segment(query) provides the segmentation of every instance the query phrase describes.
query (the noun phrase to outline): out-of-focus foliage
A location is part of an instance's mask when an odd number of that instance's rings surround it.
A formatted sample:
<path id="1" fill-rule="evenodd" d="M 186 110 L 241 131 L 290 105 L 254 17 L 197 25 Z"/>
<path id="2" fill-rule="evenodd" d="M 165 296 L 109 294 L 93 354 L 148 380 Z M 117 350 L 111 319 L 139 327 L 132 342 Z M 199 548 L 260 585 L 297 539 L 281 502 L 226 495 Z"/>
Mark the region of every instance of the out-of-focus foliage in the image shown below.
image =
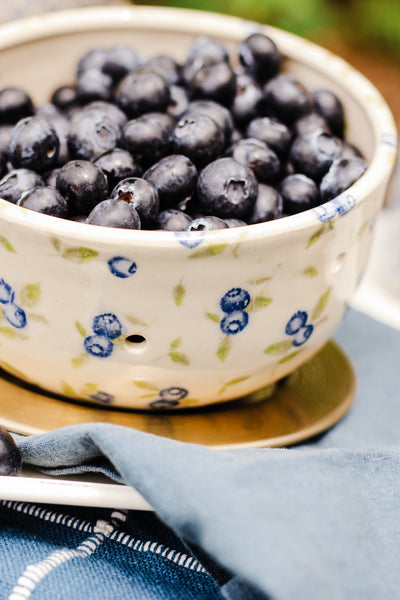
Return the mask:
<path id="1" fill-rule="evenodd" d="M 156 4 L 210 11 L 233 15 L 279 27 L 318 42 L 323 42 L 324 35 L 333 35 L 357 46 L 383 50 L 400 59 L 400 0 L 155 0 L 148 2 L 141 0 L 136 0 L 136 4 Z"/>

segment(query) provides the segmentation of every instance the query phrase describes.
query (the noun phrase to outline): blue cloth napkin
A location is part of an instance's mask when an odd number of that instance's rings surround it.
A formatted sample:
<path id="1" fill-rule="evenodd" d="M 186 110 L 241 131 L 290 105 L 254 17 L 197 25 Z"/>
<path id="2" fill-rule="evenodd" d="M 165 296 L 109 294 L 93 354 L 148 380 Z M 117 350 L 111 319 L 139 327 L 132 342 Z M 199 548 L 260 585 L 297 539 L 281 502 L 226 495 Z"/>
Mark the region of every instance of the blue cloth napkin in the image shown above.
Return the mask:
<path id="1" fill-rule="evenodd" d="M 17 438 L 25 462 L 56 472 L 101 469 L 135 488 L 154 506 L 156 514 L 33 506 L 3 501 L 0 506 L 0 597 L 19 600 L 32 594 L 32 599 L 153 598 L 217 599 L 322 600 L 386 600 L 400 597 L 400 417 L 399 379 L 400 333 L 350 309 L 335 338 L 350 357 L 358 377 L 358 397 L 349 414 L 329 432 L 295 448 L 222 451 L 181 443 L 108 424 L 77 425 L 30 438 Z"/>

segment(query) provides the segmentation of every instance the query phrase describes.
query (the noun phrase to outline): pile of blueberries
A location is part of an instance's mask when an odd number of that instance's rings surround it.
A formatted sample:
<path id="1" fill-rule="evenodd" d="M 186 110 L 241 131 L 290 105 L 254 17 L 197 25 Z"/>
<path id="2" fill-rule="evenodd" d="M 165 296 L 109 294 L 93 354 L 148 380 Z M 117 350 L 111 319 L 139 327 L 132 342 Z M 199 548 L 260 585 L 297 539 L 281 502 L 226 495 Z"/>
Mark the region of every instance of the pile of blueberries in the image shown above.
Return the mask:
<path id="1" fill-rule="evenodd" d="M 191 46 L 182 65 L 166 54 L 147 59 L 135 49 L 122 45 L 107 49 L 92 49 L 78 60 L 75 83 L 61 86 L 54 91 L 48 104 L 36 107 L 25 90 L 10 87 L 0 90 L 0 197 L 23 207 L 56 217 L 109 227 L 179 231 L 195 231 L 226 228 L 258 223 L 294 214 L 314 207 L 331 199 L 352 185 L 366 171 L 367 165 L 358 149 L 345 140 L 345 118 L 342 104 L 335 94 L 326 89 L 310 90 L 282 68 L 284 62 L 274 41 L 263 33 L 254 33 L 237 46 L 238 64 L 233 66 L 224 45 L 213 39 L 199 36 Z"/>

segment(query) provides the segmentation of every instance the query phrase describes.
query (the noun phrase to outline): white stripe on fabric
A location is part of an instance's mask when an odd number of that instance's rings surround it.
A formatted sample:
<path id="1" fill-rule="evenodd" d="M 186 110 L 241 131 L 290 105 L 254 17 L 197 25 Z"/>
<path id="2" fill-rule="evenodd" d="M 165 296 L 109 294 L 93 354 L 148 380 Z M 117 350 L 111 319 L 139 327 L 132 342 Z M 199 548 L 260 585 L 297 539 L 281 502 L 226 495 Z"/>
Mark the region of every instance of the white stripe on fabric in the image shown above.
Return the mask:
<path id="1" fill-rule="evenodd" d="M 0 500 L 0 505 L 2 505 L 17 512 L 21 512 L 42 520 L 53 522 L 67 526 L 73 529 L 76 529 L 87 532 L 92 531 L 92 525 L 90 522 L 81 520 L 76 518 L 72 518 L 68 515 L 44 509 L 40 506 L 32 505 L 20 502 L 6 501 Z"/>
<path id="2" fill-rule="evenodd" d="M 118 523 L 117 512 L 113 512 L 111 516 L 113 524 L 103 520 L 98 520 L 93 528 L 94 534 L 89 537 L 80 544 L 76 549 L 70 550 L 57 550 L 53 552 L 45 559 L 35 564 L 28 565 L 9 596 L 8 600 L 27 600 L 31 594 L 39 583 L 54 569 L 60 565 L 74 558 L 85 558 L 93 554 L 101 545 L 108 538 L 115 532 L 114 525 Z M 75 520 L 69 518 L 67 522 L 73 524 Z M 126 519 L 125 515 L 122 515 L 122 521 Z"/>

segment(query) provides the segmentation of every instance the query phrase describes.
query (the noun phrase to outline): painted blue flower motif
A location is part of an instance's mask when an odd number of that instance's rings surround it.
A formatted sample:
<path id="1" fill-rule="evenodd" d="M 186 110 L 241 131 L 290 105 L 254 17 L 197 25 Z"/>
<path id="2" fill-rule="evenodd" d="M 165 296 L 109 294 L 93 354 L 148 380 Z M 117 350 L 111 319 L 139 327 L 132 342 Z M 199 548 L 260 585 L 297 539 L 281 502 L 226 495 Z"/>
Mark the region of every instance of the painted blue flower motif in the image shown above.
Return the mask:
<path id="1" fill-rule="evenodd" d="M 117 256 L 110 259 L 107 264 L 108 264 L 111 274 L 117 277 L 122 278 L 127 278 L 133 275 L 137 271 L 137 266 L 135 262 L 130 259 L 121 256 Z"/>
<path id="2" fill-rule="evenodd" d="M 25 311 L 17 305 L 11 302 L 5 304 L 3 308 L 4 315 L 9 323 L 14 327 L 20 329 L 24 328 L 26 326 L 27 322 Z"/>
<path id="3" fill-rule="evenodd" d="M 354 207 L 356 203 L 356 199 L 353 195 L 349 194 L 342 194 L 322 205 L 316 207 L 312 209 L 317 218 L 323 223 L 326 223 L 333 220 L 338 216 L 341 216 L 351 211 Z"/>
<path id="4" fill-rule="evenodd" d="M 150 407 L 154 409 L 166 409 L 173 408 L 178 406 L 180 401 L 188 395 L 188 390 L 181 387 L 174 386 L 160 390 L 159 394 L 159 398 L 150 403 Z"/>
<path id="5" fill-rule="evenodd" d="M 4 279 L 0 279 L 0 303 L 5 304 L 13 301 L 14 295 L 12 288 L 9 284 L 4 281 Z"/>
<path id="6" fill-rule="evenodd" d="M 95 335 L 86 337 L 84 341 L 84 345 L 86 352 L 96 357 L 102 358 L 106 358 L 111 355 L 114 347 L 112 342 L 110 338 L 104 335 Z"/>
<path id="7" fill-rule="evenodd" d="M 92 399 L 104 403 L 102 404 L 107 404 L 111 403 L 114 399 L 114 396 L 106 392 L 102 391 L 99 391 L 89 396 Z"/>
<path id="8" fill-rule="evenodd" d="M 180 244 L 190 249 L 192 249 L 198 246 L 202 243 L 204 236 L 204 231 L 194 232 L 189 233 L 184 231 L 175 231 L 174 234 Z"/>
<path id="9" fill-rule="evenodd" d="M 307 311 L 298 311 L 293 314 L 289 321 L 287 323 L 285 329 L 285 333 L 290 336 L 292 336 L 292 340 L 293 346 L 297 347 L 303 345 L 310 337 L 313 332 L 314 328 L 313 324 L 307 324 L 308 316 Z"/>
<path id="10" fill-rule="evenodd" d="M 122 326 L 115 314 L 111 313 L 104 313 L 93 318 L 93 323 L 92 328 L 94 333 L 99 336 L 104 336 L 108 338 L 113 339 L 121 335 L 122 331 Z"/>
<path id="11" fill-rule="evenodd" d="M 250 301 L 250 295 L 245 289 L 237 287 L 229 290 L 221 299 L 220 304 L 222 311 L 226 313 L 231 313 L 237 311 L 244 310 L 248 305 Z"/>
<path id="12" fill-rule="evenodd" d="M 307 312 L 303 311 L 299 311 L 293 315 L 286 325 L 285 332 L 288 335 L 294 335 L 299 332 L 301 328 L 305 326 L 308 318 Z"/>
<path id="13" fill-rule="evenodd" d="M 241 331 L 247 326 L 249 319 L 248 313 L 242 310 L 229 313 L 221 320 L 220 327 L 223 333 L 227 335 L 235 335 Z"/>

